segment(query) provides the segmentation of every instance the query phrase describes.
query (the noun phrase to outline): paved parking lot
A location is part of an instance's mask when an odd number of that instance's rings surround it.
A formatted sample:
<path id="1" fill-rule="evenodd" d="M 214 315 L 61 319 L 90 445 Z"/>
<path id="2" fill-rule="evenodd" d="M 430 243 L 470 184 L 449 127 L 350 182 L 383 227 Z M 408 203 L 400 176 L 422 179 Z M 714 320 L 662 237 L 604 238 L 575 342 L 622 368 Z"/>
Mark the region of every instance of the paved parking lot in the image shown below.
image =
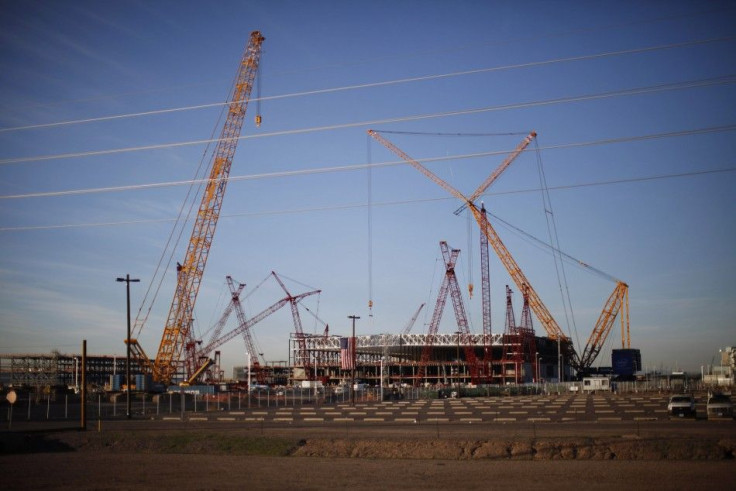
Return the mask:
<path id="1" fill-rule="evenodd" d="M 665 394 L 628 394 L 620 395 L 604 393 L 605 394 L 478 398 L 407 401 L 371 402 L 351 404 L 291 406 L 255 407 L 229 411 L 225 410 L 193 413 L 189 412 L 184 416 L 191 421 L 239 421 L 250 422 L 315 424 L 335 422 L 420 423 L 465 422 L 469 423 L 560 422 L 653 421 L 669 419 L 666 408 L 669 396 Z M 179 414 L 163 414 L 156 417 L 162 420 L 182 420 Z M 697 408 L 700 418 L 705 416 L 705 402 L 699 401 Z"/>

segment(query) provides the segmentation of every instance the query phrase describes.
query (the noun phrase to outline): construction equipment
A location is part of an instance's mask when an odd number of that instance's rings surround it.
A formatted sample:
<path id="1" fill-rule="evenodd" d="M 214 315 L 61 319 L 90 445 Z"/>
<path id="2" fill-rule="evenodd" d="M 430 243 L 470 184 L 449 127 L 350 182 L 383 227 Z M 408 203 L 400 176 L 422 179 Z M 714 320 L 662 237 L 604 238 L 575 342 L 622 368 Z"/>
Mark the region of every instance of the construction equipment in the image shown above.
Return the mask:
<path id="1" fill-rule="evenodd" d="M 265 375 L 258 359 L 258 352 L 255 347 L 250 327 L 242 329 L 242 335 L 245 343 L 246 351 L 249 355 L 252 366 L 248 369 L 254 369 L 258 383 L 265 384 Z M 234 306 L 239 326 L 243 326 L 248 323 L 239 297 L 240 289 L 235 289 L 232 278 L 228 275 L 227 279 L 229 288 L 232 295 L 232 303 Z"/>
<path id="2" fill-rule="evenodd" d="M 415 323 L 422 309 L 425 305 L 425 303 L 422 303 L 417 310 L 410 320 L 403 329 L 401 333 L 403 335 L 409 334 Z"/>
<path id="3" fill-rule="evenodd" d="M 298 301 L 306 295 L 292 296 L 280 278 L 274 272 L 274 276 L 279 284 L 286 294 L 291 307 L 292 315 L 294 321 L 295 333 L 299 347 L 298 356 L 295 356 L 295 366 L 302 366 L 304 370 L 307 380 L 313 381 L 316 373 L 312 370 L 301 321 L 297 305 Z M 319 293 L 320 289 L 310 293 Z"/>
<path id="4" fill-rule="evenodd" d="M 198 365 L 196 343 L 192 337 L 191 321 L 201 281 L 219 217 L 231 167 L 260 60 L 261 48 L 264 38 L 259 31 L 253 31 L 241 60 L 236 79 L 230 99 L 226 120 L 212 158 L 209 178 L 206 183 L 186 254 L 183 263 L 177 265 L 177 285 L 157 354 L 152 367 L 137 340 L 130 340 L 131 348 L 139 362 L 150 369 L 156 382 L 169 383 L 181 370 L 181 358 L 186 347 L 186 371 L 190 379 Z"/>
<path id="5" fill-rule="evenodd" d="M 619 316 L 621 325 L 621 333 L 622 349 L 630 349 L 629 315 L 629 307 L 628 284 L 618 281 L 614 290 L 608 298 L 582 353 L 575 368 L 581 371 L 591 367 L 597 356 L 601 350 L 615 322 L 617 316 Z"/>
<path id="6" fill-rule="evenodd" d="M 196 352 L 197 365 L 192 371 L 192 375 L 189 376 L 188 383 L 192 383 L 203 371 L 200 366 L 207 363 L 211 364 L 210 355 L 215 349 L 237 336 L 241 334 L 247 336 L 246 347 L 250 356 L 254 366 L 259 366 L 258 359 L 258 354 L 249 331 L 257 323 L 279 310 L 288 303 L 292 305 L 292 314 L 298 303 L 303 299 L 312 295 L 321 293 L 321 290 L 315 290 L 296 295 L 292 295 L 287 291 L 282 282 L 276 273 L 272 271 L 271 274 L 287 293 L 287 296 L 281 299 L 265 309 L 250 319 L 247 320 L 238 299 L 235 308 L 239 323 L 238 327 L 206 345 Z"/>
<path id="7" fill-rule="evenodd" d="M 460 251 L 459 249 L 450 249 L 446 241 L 441 241 L 440 246 L 446 269 L 446 273 L 438 293 L 437 301 L 431 322 L 428 331 L 427 341 L 422 350 L 416 384 L 420 384 L 426 372 L 426 367 L 430 359 L 432 350 L 446 302 L 448 293 L 452 299 L 458 330 L 458 343 L 462 343 L 466 357 L 466 362 L 470 370 L 472 383 L 477 383 L 478 375 L 477 359 L 475 355 L 474 348 L 471 343 L 469 326 L 458 281 L 454 270 Z"/>
<path id="8" fill-rule="evenodd" d="M 246 285 L 245 283 L 239 283 L 237 288 L 235 287 L 234 282 L 231 276 L 227 276 L 226 281 L 231 293 L 231 299 L 217 323 L 214 326 L 208 344 L 212 343 L 220 337 L 221 333 L 237 303 L 239 306 L 239 297 Z"/>
<path id="9" fill-rule="evenodd" d="M 491 343 L 492 337 L 491 304 L 490 271 L 489 254 L 489 245 L 487 236 L 481 232 L 480 237 L 481 269 L 482 305 L 483 356 L 483 365 L 487 376 L 491 376 L 492 356 L 492 348 Z M 485 208 L 483 202 L 481 202 L 481 213 L 487 217 Z"/>
<path id="10" fill-rule="evenodd" d="M 514 383 L 525 382 L 523 371 L 525 359 L 529 360 L 531 367 L 532 379 L 536 379 L 537 367 L 536 343 L 528 299 L 528 288 L 524 289 L 523 296 L 524 300 L 520 325 L 516 325 L 511 298 L 512 290 L 506 285 L 507 306 L 506 327 L 504 335 L 503 348 L 503 357 L 501 361 L 503 382 L 507 381 L 509 365 L 513 366 Z"/>
<path id="11" fill-rule="evenodd" d="M 590 366 L 601 348 L 616 316 L 624 303 L 626 312 L 625 319 L 622 318 L 622 331 L 628 331 L 628 300 L 627 287 L 623 282 L 619 282 L 605 307 L 589 341 L 588 356 L 582 360 L 575 351 L 571 341 L 563 332 L 490 223 L 486 215 L 475 205 L 474 200 L 485 191 L 536 136 L 536 132 L 531 132 L 517 147 L 509 158 L 505 159 L 468 198 L 452 186 L 437 176 L 407 154 L 373 130 L 368 130 L 369 135 L 451 194 L 462 201 L 473 214 L 481 229 L 514 282 L 521 291 L 526 291 L 529 306 L 535 314 L 550 338 L 564 343 L 566 358 L 576 370 L 581 371 Z M 462 206 L 457 212 L 462 211 Z"/>

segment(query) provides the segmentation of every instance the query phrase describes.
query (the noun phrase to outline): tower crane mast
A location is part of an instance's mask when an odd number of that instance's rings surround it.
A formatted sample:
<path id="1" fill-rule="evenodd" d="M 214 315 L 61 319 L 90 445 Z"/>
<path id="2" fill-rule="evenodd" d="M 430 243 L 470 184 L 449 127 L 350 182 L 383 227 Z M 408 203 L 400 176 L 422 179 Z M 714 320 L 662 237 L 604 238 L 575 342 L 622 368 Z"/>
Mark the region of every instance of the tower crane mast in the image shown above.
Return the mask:
<path id="1" fill-rule="evenodd" d="M 483 337 L 484 357 L 483 361 L 484 365 L 487 369 L 486 373 L 490 375 L 490 369 L 492 350 L 491 346 L 492 340 L 491 305 L 490 271 L 489 256 L 489 245 L 487 236 L 480 232 L 481 276 L 482 300 L 482 319 Z M 486 211 L 482 202 L 481 205 L 481 213 L 486 216 Z"/>
<path id="2" fill-rule="evenodd" d="M 210 173 L 202 197 L 183 263 L 177 265 L 177 284 L 157 354 L 152 367 L 154 381 L 168 383 L 175 376 L 180 366 L 183 351 L 187 345 L 187 366 L 194 367 L 197 363 L 196 344 L 191 342 L 191 321 L 201 281 L 219 217 L 231 167 L 259 63 L 262 43 L 265 39 L 259 31 L 253 31 L 242 57 L 229 103 L 226 120 L 212 158 Z M 132 347 L 139 359 L 146 355 L 136 341 L 130 340 Z"/>

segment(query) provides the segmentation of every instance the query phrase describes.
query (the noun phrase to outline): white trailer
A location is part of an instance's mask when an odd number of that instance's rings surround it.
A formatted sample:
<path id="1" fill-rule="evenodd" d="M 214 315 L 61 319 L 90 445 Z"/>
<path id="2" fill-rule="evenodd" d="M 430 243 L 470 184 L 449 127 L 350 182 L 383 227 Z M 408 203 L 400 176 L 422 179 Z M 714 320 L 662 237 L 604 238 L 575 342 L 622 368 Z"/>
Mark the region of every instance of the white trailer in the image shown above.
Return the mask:
<path id="1" fill-rule="evenodd" d="M 606 377 L 584 377 L 582 381 L 582 388 L 583 392 L 607 391 L 611 391 L 610 379 Z"/>

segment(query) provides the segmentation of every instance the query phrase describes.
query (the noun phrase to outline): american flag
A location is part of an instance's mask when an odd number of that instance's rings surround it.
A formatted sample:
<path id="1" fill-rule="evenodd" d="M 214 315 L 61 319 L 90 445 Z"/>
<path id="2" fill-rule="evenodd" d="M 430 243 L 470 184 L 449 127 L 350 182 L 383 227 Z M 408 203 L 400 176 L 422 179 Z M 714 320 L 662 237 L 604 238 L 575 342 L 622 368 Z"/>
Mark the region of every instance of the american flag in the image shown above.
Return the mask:
<path id="1" fill-rule="evenodd" d="M 351 337 L 350 338 L 342 337 L 340 340 L 340 356 L 341 368 L 344 370 L 352 370 L 354 367 L 354 356 L 355 338 Z"/>

